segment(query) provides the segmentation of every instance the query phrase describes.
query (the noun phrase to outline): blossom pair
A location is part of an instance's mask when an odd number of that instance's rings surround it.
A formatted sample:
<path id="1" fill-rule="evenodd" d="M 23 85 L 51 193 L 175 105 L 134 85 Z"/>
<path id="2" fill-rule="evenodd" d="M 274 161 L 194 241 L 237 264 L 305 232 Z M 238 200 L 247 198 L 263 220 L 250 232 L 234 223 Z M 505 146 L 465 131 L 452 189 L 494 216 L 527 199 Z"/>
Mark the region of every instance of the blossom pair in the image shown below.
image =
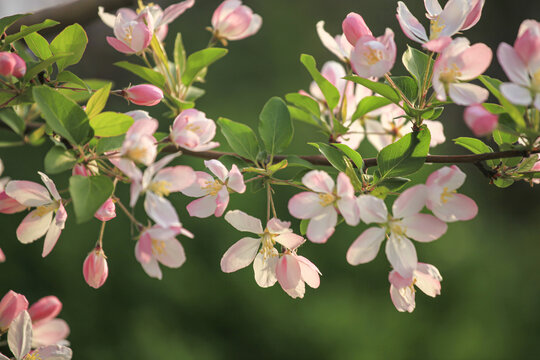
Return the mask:
<path id="1" fill-rule="evenodd" d="M 239 270 L 253 263 L 255 279 L 258 285 L 264 288 L 273 286 L 278 281 L 282 289 L 294 298 L 304 298 L 306 282 L 311 288 L 317 288 L 320 283 L 320 272 L 312 262 L 296 253 L 299 246 L 305 241 L 301 236 L 294 234 L 290 228 L 290 222 L 284 222 L 276 218 L 269 219 L 265 229 L 263 230 L 261 221 L 239 210 L 228 211 L 224 219 L 239 231 L 255 233 L 258 237 L 244 237 L 229 248 L 222 257 L 221 264 L 222 271 L 229 273 Z M 282 252 L 278 251 L 275 247 L 278 244 L 282 246 Z"/>

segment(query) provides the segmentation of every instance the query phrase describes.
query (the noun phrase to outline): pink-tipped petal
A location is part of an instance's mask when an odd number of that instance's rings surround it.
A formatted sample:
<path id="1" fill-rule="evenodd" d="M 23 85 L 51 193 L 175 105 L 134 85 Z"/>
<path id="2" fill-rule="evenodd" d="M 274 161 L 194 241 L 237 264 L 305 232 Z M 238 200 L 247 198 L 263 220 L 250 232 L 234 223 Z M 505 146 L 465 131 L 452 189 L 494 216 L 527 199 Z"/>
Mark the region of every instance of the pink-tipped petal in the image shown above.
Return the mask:
<path id="1" fill-rule="evenodd" d="M 446 203 L 440 206 L 437 206 L 430 209 L 437 217 L 443 221 L 447 222 L 464 221 L 473 219 L 478 213 L 478 208 L 475 202 L 470 198 L 462 194 L 453 194 L 453 196 L 448 198 Z"/>
<path id="2" fill-rule="evenodd" d="M 429 242 L 440 238 L 447 230 L 447 224 L 434 216 L 420 213 L 405 218 L 401 220 L 401 224 L 405 229 L 405 234 L 409 237 L 417 241 L 424 242 Z"/>
<path id="3" fill-rule="evenodd" d="M 258 252 L 259 247 L 261 243 L 261 238 L 255 238 L 245 237 L 234 244 L 226 251 L 222 258 L 220 263 L 222 271 L 226 273 L 230 273 L 246 267 L 253 262 Z"/>
<path id="4" fill-rule="evenodd" d="M 385 251 L 388 259 L 393 268 L 403 277 L 408 278 L 413 276 L 413 273 L 417 266 L 417 256 L 415 248 L 412 242 L 407 238 L 403 236 L 391 233 L 389 240 L 386 243 Z"/>
<path id="5" fill-rule="evenodd" d="M 188 9 L 192 7 L 195 3 L 195 0 L 186 0 L 179 3 L 171 5 L 164 10 L 160 21 L 158 27 L 171 23 L 173 21 L 182 14 Z"/>
<path id="6" fill-rule="evenodd" d="M 38 184 L 34 182 L 26 181 L 10 181 L 6 186 L 5 191 L 7 195 L 15 200 L 19 203 L 26 206 L 31 207 L 39 206 L 47 204 L 51 202 L 51 197 L 48 190 L 42 185 Z"/>
<path id="7" fill-rule="evenodd" d="M 371 227 L 364 231 L 353 243 L 349 248 L 346 256 L 348 263 L 354 266 L 372 261 L 376 256 L 385 237 L 385 230 L 378 227 Z"/>
<path id="8" fill-rule="evenodd" d="M 315 192 L 324 193 L 332 193 L 334 189 L 335 184 L 331 177 L 325 172 L 320 170 L 312 170 L 302 177 L 302 183 L 310 189 Z"/>
<path id="9" fill-rule="evenodd" d="M 326 207 L 321 204 L 321 200 L 318 194 L 310 192 L 302 192 L 295 195 L 290 199 L 288 203 L 288 207 L 290 214 L 296 218 L 303 219 L 307 219 L 312 218 L 320 214 L 325 211 Z"/>
<path id="10" fill-rule="evenodd" d="M 360 213 L 360 217 L 363 222 L 367 224 L 376 223 L 385 223 L 388 219 L 388 213 L 387 208 L 383 200 L 372 195 L 360 195 L 357 200 Z"/>
<path id="11" fill-rule="evenodd" d="M 186 257 L 184 249 L 179 241 L 173 238 L 168 240 L 161 240 L 161 247 L 162 251 L 157 251 L 156 255 L 156 259 L 162 264 L 170 268 L 178 268 L 184 264 L 186 260 Z"/>
<path id="12" fill-rule="evenodd" d="M 512 82 L 519 85 L 525 86 L 529 86 L 530 82 L 529 77 L 528 70 L 522 59 L 518 55 L 513 47 L 506 43 L 501 43 L 497 50 L 497 57 L 499 62 L 505 73 Z"/>
<path id="13" fill-rule="evenodd" d="M 428 191 L 425 185 L 420 184 L 412 187 L 406 190 L 402 193 L 399 196 L 395 201 L 392 207 L 392 213 L 395 218 L 402 218 L 406 217 L 411 216 L 420 212 L 424 207 L 426 203 L 428 195 Z"/>
<path id="14" fill-rule="evenodd" d="M 301 274 L 302 280 L 306 283 L 312 288 L 318 288 L 320 284 L 320 271 L 311 261 L 306 258 L 302 256 L 296 256 L 299 266 L 300 264 Z"/>
<path id="15" fill-rule="evenodd" d="M 275 241 L 280 244 L 291 250 L 293 250 L 297 248 L 306 241 L 304 239 L 302 236 L 295 234 L 291 232 L 286 232 L 274 237 Z"/>
<path id="16" fill-rule="evenodd" d="M 53 319 L 33 326 L 33 332 L 32 343 L 33 347 L 41 347 L 53 345 L 57 344 L 66 339 L 70 333 L 70 329 L 68 325 L 64 320 L 60 319 Z M 44 356 L 43 359 L 47 359 Z"/>
<path id="17" fill-rule="evenodd" d="M 295 289 L 300 281 L 302 281 L 301 276 L 301 269 L 298 260 L 292 255 L 287 254 L 282 256 L 278 263 L 276 270 L 276 275 L 279 283 L 284 290 Z"/>
<path id="18" fill-rule="evenodd" d="M 209 217 L 215 213 L 217 206 L 216 200 L 217 196 L 208 195 L 193 201 L 188 204 L 186 208 L 190 216 L 194 217 L 203 218 Z"/>
<path id="19" fill-rule="evenodd" d="M 107 36 L 106 39 L 110 46 L 111 46 L 116 50 L 123 53 L 128 54 L 133 54 L 137 52 L 131 48 L 121 41 L 113 37 L 112 37 Z"/>
<path id="20" fill-rule="evenodd" d="M 228 171 L 224 165 L 219 161 L 214 159 L 210 160 L 203 161 L 205 165 L 220 181 L 225 182 L 228 176 Z"/>
<path id="21" fill-rule="evenodd" d="M 337 222 L 337 214 L 336 210 L 332 207 L 326 207 L 325 211 L 311 219 L 308 225 L 306 234 L 309 240 L 316 243 L 325 243 L 332 234 L 334 233 Z"/>
<path id="22" fill-rule="evenodd" d="M 53 220 L 50 224 L 50 226 L 48 230 L 44 241 L 44 245 L 42 253 L 42 257 L 46 257 L 52 250 L 56 244 L 61 234 L 63 227 L 64 226 L 59 226 L 55 220 Z M 57 215 L 58 217 L 58 212 Z"/>
<path id="23" fill-rule="evenodd" d="M 27 244 L 32 242 L 38 239 L 46 234 L 52 221 L 53 215 L 52 211 L 47 213 L 42 216 L 38 215 L 40 211 L 34 210 L 24 218 L 19 226 L 16 231 L 18 240 L 23 244 Z"/>
<path id="24" fill-rule="evenodd" d="M 62 308 L 62 302 L 55 296 L 47 296 L 42 298 L 33 304 L 28 310 L 30 316 L 34 324 L 44 321 L 50 320 L 56 317 L 60 312 Z"/>
<path id="25" fill-rule="evenodd" d="M 428 38 L 425 30 L 416 17 L 414 17 L 407 7 L 403 2 L 399 1 L 397 11 L 397 18 L 400 25 L 403 31 L 408 38 L 414 41 L 421 43 L 427 42 Z"/>
<path id="26" fill-rule="evenodd" d="M 215 217 L 221 217 L 226 209 L 228 205 L 229 201 L 229 193 L 227 188 L 226 187 L 222 187 L 220 191 L 218 193 L 216 199 L 216 209 L 214 213 Z"/>
<path id="27" fill-rule="evenodd" d="M 225 216 L 225 220 L 238 230 L 244 232 L 249 232 L 257 234 L 262 234 L 263 230 L 262 225 L 260 220 L 245 213 L 245 212 L 238 210 L 230 210 Z"/>
<path id="28" fill-rule="evenodd" d="M 470 80 L 475 78 L 479 76 L 485 72 L 489 66 L 491 62 L 492 58 L 492 52 L 490 48 L 486 45 L 482 43 L 478 43 L 473 45 L 461 53 L 459 59 L 465 65 L 460 68 L 461 76 L 460 74 L 459 79 L 464 80 Z"/>
<path id="29" fill-rule="evenodd" d="M 246 189 L 246 186 L 244 182 L 243 176 L 238 168 L 235 164 L 233 164 L 229 173 L 228 178 L 227 186 L 238 193 L 244 193 Z"/>

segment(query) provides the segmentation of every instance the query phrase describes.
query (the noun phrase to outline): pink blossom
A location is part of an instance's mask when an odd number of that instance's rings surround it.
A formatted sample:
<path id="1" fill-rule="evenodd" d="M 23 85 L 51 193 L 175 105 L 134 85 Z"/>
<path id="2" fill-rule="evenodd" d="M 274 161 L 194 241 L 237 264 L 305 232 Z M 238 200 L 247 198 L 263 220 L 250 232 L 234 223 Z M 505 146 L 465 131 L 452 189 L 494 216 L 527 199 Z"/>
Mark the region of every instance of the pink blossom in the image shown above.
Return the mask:
<path id="1" fill-rule="evenodd" d="M 190 232 L 186 230 L 180 225 L 172 227 L 163 227 L 155 225 L 150 228 L 143 230 L 135 247 L 135 255 L 137 260 L 142 266 L 144 270 L 150 277 L 162 280 L 162 273 L 158 263 L 160 263 L 170 268 L 178 268 L 184 263 L 186 259 L 184 250 L 181 244 L 175 237 L 179 234 L 192 238 L 194 237 Z"/>
<path id="2" fill-rule="evenodd" d="M 462 194 L 459 194 L 455 191 L 464 184 L 466 176 L 457 166 L 453 165 L 450 167 L 445 166 L 432 173 L 428 178 L 426 182 L 426 187 L 428 195 L 426 203 L 426 207 L 432 211 L 438 218 L 446 222 L 451 222 L 469 220 L 477 216 L 478 208 L 475 202 L 470 198 Z"/>
<path id="3" fill-rule="evenodd" d="M 109 157 L 110 161 L 127 175 L 131 178 L 138 172 L 135 163 L 140 163 L 147 166 L 153 163 L 157 154 L 157 145 L 156 140 L 153 135 L 159 126 L 158 121 L 152 118 L 146 118 L 135 121 L 126 134 L 122 147 L 118 156 L 113 156 Z"/>
<path id="4" fill-rule="evenodd" d="M 38 300 L 38 301 L 31 305 L 28 311 L 33 323 L 36 324 L 45 321 L 51 320 L 57 316 L 61 311 L 62 307 L 62 302 L 55 296 L 47 296 Z"/>
<path id="5" fill-rule="evenodd" d="M 343 62 L 349 62 L 351 52 L 353 47 L 348 41 L 344 35 L 339 35 L 332 37 L 329 33 L 325 31 L 324 26 L 324 21 L 319 21 L 316 26 L 318 35 L 323 45 L 335 55 Z"/>
<path id="6" fill-rule="evenodd" d="M 32 321 L 32 330 L 33 332 L 32 347 L 38 347 L 65 343 L 70 331 L 70 329 L 68 325 L 64 320 L 56 318 L 62 308 L 62 304 L 58 298 L 54 296 L 49 296 L 42 298 L 31 306 L 28 311 Z"/>
<path id="7" fill-rule="evenodd" d="M 96 162 L 95 161 L 91 161 L 90 163 L 84 164 L 80 163 L 75 165 L 72 170 L 72 175 L 87 176 L 99 175 L 99 170 Z"/>
<path id="8" fill-rule="evenodd" d="M 242 5 L 242 1 L 238 0 L 225 0 L 215 11 L 211 20 L 216 38 L 228 40 L 239 40 L 253 35 L 258 32 L 262 24 L 262 18 L 257 14 L 253 14 L 253 11 L 249 7 Z"/>
<path id="9" fill-rule="evenodd" d="M 233 164 L 229 172 L 219 160 L 209 160 L 204 162 L 205 166 L 217 177 L 217 179 L 204 172 L 196 171 L 196 180 L 191 186 L 181 191 L 183 194 L 192 197 L 199 197 L 199 199 L 193 201 L 186 206 L 190 216 L 205 218 L 211 216 L 213 213 L 216 217 L 220 217 L 224 213 L 229 201 L 229 193 L 234 192 L 241 193 L 245 192 L 246 188 L 243 177 L 237 166 Z"/>
<path id="10" fill-rule="evenodd" d="M 394 39 L 394 34 L 392 30 L 387 28 L 384 35 L 376 38 L 370 35 L 366 35 L 360 38 L 354 46 L 350 59 L 352 67 L 355 73 L 364 78 L 375 77 L 381 77 L 390 71 L 395 63 L 396 53 L 396 45 Z"/>
<path id="11" fill-rule="evenodd" d="M 19 294 L 11 290 L 4 295 L 4 296 L 0 302 L 0 332 L 3 332 L 9 328 L 12 322 L 21 312 L 25 311 L 28 307 L 28 302 L 24 295 Z"/>
<path id="12" fill-rule="evenodd" d="M 123 8 L 119 10 L 115 19 L 114 26 L 113 28 L 115 37 L 107 37 L 106 40 L 113 48 L 122 53 L 129 54 L 139 53 L 146 49 L 150 44 L 152 37 L 152 29 L 145 22 L 145 18 L 140 17 L 132 10 Z"/>
<path id="13" fill-rule="evenodd" d="M 437 0 L 426 0 L 424 1 L 427 12 L 426 16 L 430 21 L 430 36 L 428 37 L 425 29 L 420 23 L 417 18 L 413 16 L 407 7 L 403 2 L 399 1 L 397 11 L 397 18 L 403 31 L 408 38 L 421 44 L 430 51 L 441 52 L 450 43 L 451 37 L 461 30 L 467 30 L 476 24 L 480 18 L 484 0 L 449 0 L 443 9 Z"/>
<path id="14" fill-rule="evenodd" d="M 11 214 L 19 212 L 26 210 L 27 207 L 21 204 L 14 199 L 8 196 L 5 191 L 5 187 L 10 180 L 10 177 L 4 177 L 0 179 L 0 213 L 7 214 Z M 4 170 L 4 166 L 2 161 L 0 158 L 0 174 L 1 176 Z"/>
<path id="15" fill-rule="evenodd" d="M 133 86 L 123 90 L 124 95 L 126 99 L 138 105 L 145 106 L 153 106 L 159 103 L 163 97 L 163 91 L 156 86 L 148 84 L 142 84 L 140 85 Z"/>
<path id="16" fill-rule="evenodd" d="M 115 206 L 115 205 L 114 201 L 110 198 L 95 212 L 94 217 L 101 221 L 108 221 L 116 217 Z"/>
<path id="17" fill-rule="evenodd" d="M 429 214 L 420 213 L 427 201 L 428 193 L 425 185 L 416 185 L 403 192 L 395 201 L 392 207 L 392 215 L 388 213 L 387 208 L 383 200 L 371 195 L 362 195 L 357 198 L 360 211 L 360 217 L 365 224 L 377 223 L 381 227 L 371 227 L 366 230 L 353 242 L 347 253 L 347 260 L 352 266 L 369 262 L 375 258 L 384 239 L 388 238 L 385 251 L 391 266 L 405 278 L 411 277 L 417 266 L 417 256 L 415 248 L 409 238 L 422 242 L 431 242 L 441 237 L 448 229 L 446 223 Z"/>
<path id="18" fill-rule="evenodd" d="M 318 288 L 320 284 L 320 271 L 311 261 L 304 257 L 296 254 L 296 249 L 291 250 L 286 252 L 281 256 L 276 268 L 276 276 L 279 283 L 282 288 L 287 294 L 293 298 L 303 298 L 305 293 L 305 284 L 307 284 L 313 288 Z"/>
<path id="19" fill-rule="evenodd" d="M 100 288 L 105 282 L 108 276 L 108 266 L 105 254 L 102 248 L 98 244 L 95 249 L 90 252 L 84 262 L 83 267 L 83 274 L 86 282 L 90 286 L 96 289 Z"/>
<path id="20" fill-rule="evenodd" d="M 0 52 L 0 75 L 7 77 L 11 76 L 15 67 L 16 63 L 15 59 L 10 52 L 9 52 L 3 51 L 5 52 Z"/>
<path id="21" fill-rule="evenodd" d="M 504 96 L 514 104 L 526 106 L 533 104 L 536 108 L 540 110 L 540 22 L 533 20 L 524 20 L 519 29 L 518 36 L 513 47 L 506 43 L 501 43 L 498 48 L 497 55 L 500 64 L 511 82 L 501 84 L 500 90 Z"/>
<path id="22" fill-rule="evenodd" d="M 367 25 L 362 17 L 358 13 L 350 12 L 342 23 L 343 33 L 351 45 L 355 46 L 360 38 L 367 36 L 373 36 L 371 31 Z"/>
<path id="23" fill-rule="evenodd" d="M 464 82 L 474 79 L 483 73 L 488 67 L 491 61 L 492 55 L 491 49 L 484 44 L 478 43 L 471 46 L 469 42 L 466 38 L 457 38 L 449 45 L 445 49 L 436 61 L 434 65 L 433 76 L 433 87 L 437 95 L 437 99 L 441 101 L 446 101 L 448 95 L 457 105 L 470 105 L 484 102 L 488 98 L 489 94 L 487 90 L 477 85 Z"/>
<path id="24" fill-rule="evenodd" d="M 435 266 L 428 264 L 419 262 L 411 277 L 407 278 L 402 276 L 395 270 L 391 271 L 389 275 L 389 280 L 391 284 L 390 289 L 390 295 L 393 303 L 397 310 L 404 313 L 406 311 L 410 313 L 415 309 L 415 285 L 427 295 L 433 297 L 440 295 L 441 285 L 442 278 L 438 270 Z"/>
<path id="25" fill-rule="evenodd" d="M 466 108 L 464 114 L 464 120 L 467 125 L 476 136 L 485 136 L 490 134 L 497 128 L 498 124 L 498 116 L 489 112 L 480 104 L 475 104 Z"/>
<path id="26" fill-rule="evenodd" d="M 0 247 L 0 263 L 2 263 L 6 261 L 6 258 L 4 253 Z"/>
<path id="27" fill-rule="evenodd" d="M 195 109 L 188 109 L 183 111 L 176 117 L 171 130 L 171 139 L 176 145 L 192 151 L 206 151 L 219 146 L 218 142 L 210 141 L 214 138 L 216 131 L 216 126 L 213 120 L 206 118 L 206 114 Z"/>
<path id="28" fill-rule="evenodd" d="M 20 78 L 24 76 L 26 73 L 26 64 L 24 60 L 18 55 L 16 53 L 12 53 L 12 57 L 14 58 L 15 62 L 15 64 L 12 75 L 16 77 L 16 78 Z"/>
<path id="29" fill-rule="evenodd" d="M 288 209 L 292 216 L 301 219 L 310 219 L 306 234 L 309 240 L 318 243 L 325 243 L 334 232 L 339 211 L 344 218 L 346 223 L 352 226 L 357 225 L 360 219 L 359 215 L 359 211 L 354 194 L 354 189 L 348 176 L 344 173 L 339 174 L 337 180 L 337 187 L 332 179 L 326 172 L 318 170 L 312 170 L 305 175 L 302 179 L 303 184 L 313 192 L 303 192 L 295 195 L 289 200 Z"/>
<path id="30" fill-rule="evenodd" d="M 30 212 L 22 221 L 17 230 L 17 237 L 20 242 L 24 244 L 30 243 L 45 235 L 44 247 L 42 254 L 43 257 L 47 256 L 54 247 L 64 227 L 67 217 L 67 213 L 64 207 L 60 196 L 53 181 L 47 177 L 44 173 L 38 172 L 42 180 L 46 187 L 36 183 L 28 181 L 10 181 L 6 187 L 6 194 L 21 204 L 27 207 L 36 207 L 36 209 Z M 53 213 L 56 214 L 53 220 Z"/>

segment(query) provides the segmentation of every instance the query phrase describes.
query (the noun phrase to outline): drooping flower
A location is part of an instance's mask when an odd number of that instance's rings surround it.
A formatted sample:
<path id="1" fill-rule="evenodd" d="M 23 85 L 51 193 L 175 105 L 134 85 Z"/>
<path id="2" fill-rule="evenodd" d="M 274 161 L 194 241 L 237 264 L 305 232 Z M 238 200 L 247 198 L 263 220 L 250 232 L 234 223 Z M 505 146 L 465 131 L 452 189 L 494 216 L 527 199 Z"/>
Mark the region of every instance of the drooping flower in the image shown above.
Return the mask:
<path id="1" fill-rule="evenodd" d="M 188 109 L 181 112 L 175 119 L 171 131 L 171 140 L 178 146 L 194 151 L 206 151 L 219 146 L 218 142 L 210 141 L 214 138 L 216 131 L 216 126 L 213 120 L 206 118 L 206 114 L 195 109 Z"/>
<path id="2" fill-rule="evenodd" d="M 377 78 L 383 76 L 391 70 L 395 62 L 396 54 L 396 45 L 394 39 L 394 34 L 392 30 L 387 27 L 385 34 L 376 38 L 371 35 L 366 35 L 359 38 L 352 51 L 350 60 L 354 72 L 361 77 L 368 78 L 373 77 Z"/>
<path id="3" fill-rule="evenodd" d="M 10 181 L 6 187 L 6 194 L 21 204 L 27 207 L 36 207 L 36 209 L 30 212 L 23 220 L 17 229 L 17 237 L 20 242 L 24 244 L 30 243 L 45 235 L 44 247 L 42 254 L 43 257 L 47 256 L 54 247 L 64 227 L 67 218 L 67 214 L 60 196 L 53 181 L 44 173 L 38 172 L 42 180 L 46 187 L 36 183 L 28 181 Z M 53 213 L 56 214 L 53 220 Z"/>
<path id="4" fill-rule="evenodd" d="M 362 195 L 358 197 L 361 220 L 367 224 L 376 223 L 381 227 L 371 227 L 366 230 L 353 242 L 347 253 L 347 260 L 352 266 L 369 262 L 375 258 L 383 241 L 388 238 L 385 251 L 391 266 L 405 278 L 411 278 L 417 266 L 417 256 L 415 248 L 409 237 L 420 242 L 431 242 L 442 236 L 447 230 L 447 224 L 432 215 L 420 213 L 427 201 L 428 193 L 424 185 L 416 185 L 403 192 L 395 201 L 392 207 L 392 215 L 388 213 L 387 208 L 383 200 L 371 195 Z"/>
<path id="5" fill-rule="evenodd" d="M 27 309 L 29 304 L 25 296 L 10 290 L 4 296 L 0 302 L 0 332 L 3 332 L 9 328 L 12 322 L 19 314 Z"/>
<path id="6" fill-rule="evenodd" d="M 319 21 L 316 26 L 317 32 L 320 39 L 324 46 L 331 52 L 335 55 L 342 61 L 346 63 L 349 61 L 351 52 L 353 47 L 348 41 L 344 34 L 333 37 L 324 29 L 325 21 Z"/>
<path id="7" fill-rule="evenodd" d="M 425 0 L 425 6 L 427 11 L 426 16 L 430 21 L 430 34 L 428 38 L 425 28 L 420 23 L 417 18 L 413 16 L 407 7 L 403 2 L 399 1 L 397 11 L 397 18 L 403 31 L 408 38 L 421 44 L 429 50 L 436 52 L 440 52 L 451 42 L 451 37 L 461 30 L 467 30 L 476 24 L 481 16 L 484 0 L 449 0 L 443 9 L 437 0 Z"/>
<path id="8" fill-rule="evenodd" d="M 115 37 L 107 37 L 106 40 L 115 50 L 127 54 L 133 54 L 143 52 L 150 44 L 153 33 L 149 25 L 132 10 L 123 8 L 119 10 L 115 19 L 113 28 Z"/>
<path id="9" fill-rule="evenodd" d="M 239 40 L 253 35 L 258 32 L 262 24 L 262 18 L 258 14 L 254 14 L 252 9 L 242 4 L 242 0 L 226 0 L 221 3 L 214 13 L 211 20 L 213 29 L 214 37 L 226 43 L 227 40 Z"/>
<path id="10" fill-rule="evenodd" d="M 213 214 L 218 218 L 224 213 L 229 201 L 229 193 L 234 192 L 241 193 L 245 192 L 246 188 L 243 177 L 237 166 L 233 164 L 229 172 L 219 160 L 208 160 L 203 163 L 217 178 L 217 179 L 204 172 L 196 171 L 196 180 L 191 186 L 181 191 L 184 195 L 192 197 L 199 197 L 199 199 L 193 201 L 186 206 L 190 216 L 205 218 Z"/>
<path id="11" fill-rule="evenodd" d="M 483 73 L 488 67 L 492 58 L 492 50 L 484 44 L 478 43 L 471 46 L 468 39 L 464 38 L 457 38 L 450 43 L 435 62 L 433 70 L 433 87 L 437 95 L 437 99 L 441 101 L 446 101 L 448 95 L 456 104 L 466 106 L 483 102 L 488 99 L 489 94 L 487 90 L 479 86 L 464 82 L 474 79 Z"/>
<path id="12" fill-rule="evenodd" d="M 153 106 L 158 104 L 162 100 L 164 95 L 162 90 L 156 86 L 149 84 L 140 84 L 142 85 L 131 86 L 123 90 L 124 97 L 135 104 L 143 106 Z"/>
<path id="13" fill-rule="evenodd" d="M 315 289 L 319 287 L 321 274 L 319 270 L 311 261 L 304 257 L 296 254 L 296 249 L 290 249 L 281 256 L 276 268 L 276 276 L 279 283 L 282 288 L 287 294 L 293 298 L 303 298 L 305 293 L 305 284 L 308 284 L 310 287 Z"/>
<path id="14" fill-rule="evenodd" d="M 411 277 L 407 279 L 394 270 L 389 273 L 390 291 L 391 300 L 398 311 L 402 312 L 406 311 L 410 313 L 415 309 L 415 285 L 427 295 L 433 297 L 440 295 L 441 285 L 442 278 L 438 270 L 435 266 L 428 264 L 419 262 Z"/>
<path id="15" fill-rule="evenodd" d="M 445 166 L 432 173 L 428 178 L 426 182 L 426 187 L 428 195 L 426 203 L 426 207 L 430 210 L 440 219 L 446 222 L 464 221 L 474 218 L 477 214 L 478 208 L 474 200 L 462 194 L 459 194 L 455 191 L 464 184 L 466 176 L 457 166 L 453 165 L 450 167 Z"/>
<path id="16" fill-rule="evenodd" d="M 180 225 L 171 227 L 164 227 L 155 225 L 150 228 L 145 229 L 141 234 L 135 248 L 135 255 L 137 260 L 142 266 L 144 271 L 151 277 L 162 280 L 162 272 L 159 266 L 159 263 L 170 268 L 178 268 L 185 262 L 186 258 L 184 250 L 181 244 L 176 238 L 177 235 L 181 234 L 190 238 L 194 238 L 192 234 Z"/>
<path id="17" fill-rule="evenodd" d="M 511 83 L 503 83 L 500 87 L 502 94 L 514 104 L 526 106 L 532 104 L 540 111 L 540 22 L 533 20 L 524 20 L 519 29 L 518 36 L 513 47 L 506 43 L 501 43 L 498 48 L 497 55 L 499 62 Z"/>
<path id="18" fill-rule="evenodd" d="M 105 282 L 108 276 L 108 266 L 105 254 L 102 248 L 98 244 L 88 255 L 84 262 L 83 267 L 83 273 L 86 283 L 90 286 L 96 289 L 100 288 Z"/>
<path id="19" fill-rule="evenodd" d="M 333 233 L 336 225 L 339 211 L 347 224 L 353 226 L 357 225 L 360 219 L 359 212 L 356 200 L 354 196 L 354 189 L 348 176 L 344 173 L 339 174 L 337 180 L 337 187 L 332 179 L 326 172 L 318 170 L 312 170 L 302 177 L 302 183 L 312 191 L 304 192 L 295 195 L 289 200 L 288 209 L 292 216 L 301 219 L 310 219 L 306 234 L 309 240 L 318 243 L 325 243 Z"/>
<path id="20" fill-rule="evenodd" d="M 491 134 L 498 126 L 498 115 L 491 113 L 487 110 L 480 104 L 475 104 L 466 108 L 464 114 L 464 120 L 467 125 L 476 136 L 483 136 Z"/>
<path id="21" fill-rule="evenodd" d="M 62 304 L 58 298 L 54 296 L 47 296 L 42 298 L 32 305 L 28 310 L 32 323 L 33 338 L 32 341 L 32 347 L 35 348 L 57 344 L 62 345 L 67 342 L 66 339 L 70 333 L 70 329 L 67 323 L 63 319 L 56 318 L 62 308 Z"/>

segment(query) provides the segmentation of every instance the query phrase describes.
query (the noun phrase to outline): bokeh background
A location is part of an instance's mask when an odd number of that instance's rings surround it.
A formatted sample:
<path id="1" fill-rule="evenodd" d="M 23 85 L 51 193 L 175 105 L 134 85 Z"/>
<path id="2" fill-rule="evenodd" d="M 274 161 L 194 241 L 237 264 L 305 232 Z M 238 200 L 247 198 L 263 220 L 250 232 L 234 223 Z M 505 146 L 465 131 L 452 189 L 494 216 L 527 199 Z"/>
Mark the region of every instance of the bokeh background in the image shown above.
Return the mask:
<path id="1" fill-rule="evenodd" d="M 195 239 L 181 239 L 189 260 L 178 270 L 164 268 L 164 280 L 149 279 L 135 259 L 128 221 L 122 213 L 107 225 L 104 244 L 111 270 L 106 284 L 97 291 L 87 286 L 82 275 L 82 263 L 98 238 L 99 224 L 97 220 L 78 226 L 70 209 L 67 226 L 53 252 L 46 259 L 41 259 L 42 239 L 29 246 L 18 243 L 14 233 L 24 214 L 0 217 L 1 244 L 8 261 L 0 266 L 0 294 L 10 289 L 25 294 L 31 303 L 48 294 L 56 295 L 65 303 L 61 315 L 70 325 L 74 360 L 106 359 L 390 359 L 537 359 L 540 355 L 540 237 L 539 232 L 540 190 L 522 182 L 504 190 L 489 185 L 487 180 L 474 166 L 462 165 L 469 178 L 460 191 L 476 199 L 481 212 L 473 221 L 450 224 L 447 234 L 431 244 L 416 244 L 420 260 L 435 264 L 444 276 L 442 295 L 434 300 L 418 292 L 416 310 L 411 314 L 397 313 L 389 298 L 387 277 L 390 267 L 382 251 L 374 262 L 353 268 L 344 260 L 347 248 L 366 226 L 340 227 L 326 245 L 305 244 L 301 252 L 319 266 L 323 274 L 319 290 L 308 288 L 304 300 L 293 300 L 277 286 L 263 290 L 256 285 L 251 267 L 230 275 L 220 272 L 219 261 L 225 250 L 243 235 L 221 219 L 190 219 L 185 209 L 188 200 L 177 194 L 171 195 L 185 226 L 196 235 Z M 211 68 L 203 87 L 208 93 L 196 105 L 212 119 L 223 116 L 255 126 L 259 111 L 270 97 L 307 88 L 311 79 L 298 60 L 301 53 L 313 54 L 320 65 L 334 57 L 319 42 L 315 29 L 317 20 L 326 20 L 326 28 L 332 35 L 340 32 L 341 21 L 350 10 L 362 14 L 375 34 L 382 34 L 386 26 L 394 29 L 400 55 L 407 44 L 395 17 L 396 1 L 251 0 L 245 2 L 264 18 L 263 28 L 256 36 L 229 44 L 230 53 Z M 480 23 L 465 35 L 473 42 L 486 42 L 494 51 L 500 41 L 513 42 L 522 19 L 540 17 L 539 2 L 524 0 L 488 0 Z M 90 39 L 84 60 L 72 70 L 84 77 L 113 79 L 118 88 L 140 80 L 111 64 L 126 58 L 108 46 L 104 38 L 112 32 L 97 19 L 84 24 Z M 171 52 L 176 31 L 181 31 L 189 53 L 205 47 L 210 35 L 205 29 L 219 1 L 200 0 L 170 27 L 166 48 Z M 0 155 L 6 166 L 5 174 L 13 178 L 39 181 L 36 171 L 43 169 L 43 158 L 50 145 L 39 147 L 0 148 Z M 434 154 L 465 153 L 450 139 L 472 135 L 462 122 L 462 109 L 452 105 L 442 117 L 448 142 L 432 150 Z M 265 215 L 265 199 L 261 193 L 233 196 L 228 209 L 241 209 L 262 219 Z M 305 142 L 324 139 L 312 127 L 296 122 L 295 135 L 290 151 L 299 154 L 315 153 Z M 276 198 L 279 217 L 289 219 L 286 204 L 293 191 L 280 189 Z M 409 0 L 406 5 L 420 18 L 425 11 L 421 0 Z M 149 109 L 166 130 L 171 122 L 162 116 L 165 107 Z M 10 0 L 0 2 L 0 17 L 17 11 Z M 113 111 L 135 109 L 115 99 L 108 104 Z M 415 179 L 422 182 L 438 166 L 428 166 Z M 68 174 L 53 177 L 60 188 L 67 188 Z M 495 60 L 487 73 L 505 78 Z M 201 160 L 184 157 L 180 161 L 201 169 Z M 367 142 L 360 149 L 366 157 L 376 153 Z M 29 10 L 40 2 L 18 1 Z M 399 60 L 393 73 L 404 73 Z M 122 187 L 120 195 L 127 199 L 126 186 Z M 172 1 L 156 1 L 164 8 Z"/>

